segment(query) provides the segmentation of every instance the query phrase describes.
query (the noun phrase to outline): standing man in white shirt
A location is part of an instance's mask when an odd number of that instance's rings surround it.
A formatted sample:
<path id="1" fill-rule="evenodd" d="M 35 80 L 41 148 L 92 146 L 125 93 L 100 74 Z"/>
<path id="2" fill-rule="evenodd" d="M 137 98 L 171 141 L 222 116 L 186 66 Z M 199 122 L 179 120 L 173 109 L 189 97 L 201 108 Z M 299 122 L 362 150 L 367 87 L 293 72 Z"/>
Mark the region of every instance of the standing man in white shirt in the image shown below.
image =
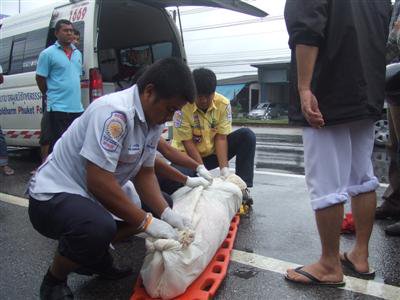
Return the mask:
<path id="1" fill-rule="evenodd" d="M 59 241 L 58 248 L 52 264 L 44 277 L 40 290 L 40 299 L 72 299 L 72 293 L 67 284 L 67 277 L 70 272 L 93 273 L 108 279 L 118 279 L 130 274 L 130 270 L 116 269 L 113 265 L 111 256 L 108 250 L 110 243 L 117 241 L 129 234 L 144 232 L 156 238 L 178 238 L 177 232 L 174 228 L 183 229 L 190 226 L 190 221 L 172 211 L 162 196 L 154 171 L 156 148 L 165 122 L 172 119 L 174 112 L 195 99 L 195 88 L 189 68 L 182 61 L 172 58 L 156 61 L 141 77 L 135 86 L 123 91 L 104 96 L 92 103 L 79 119 L 72 123 L 61 139 L 56 142 L 53 152 L 38 169 L 29 186 L 29 215 L 34 228 L 45 236 Z M 156 213 L 155 217 L 141 209 L 140 200 Z"/>

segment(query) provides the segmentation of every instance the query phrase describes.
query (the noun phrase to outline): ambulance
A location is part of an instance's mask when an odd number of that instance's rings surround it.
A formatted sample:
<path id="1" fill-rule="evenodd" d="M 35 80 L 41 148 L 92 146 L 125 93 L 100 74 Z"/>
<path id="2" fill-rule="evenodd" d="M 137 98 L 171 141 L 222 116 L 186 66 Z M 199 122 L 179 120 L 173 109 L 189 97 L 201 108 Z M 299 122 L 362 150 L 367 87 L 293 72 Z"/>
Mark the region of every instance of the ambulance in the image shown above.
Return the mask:
<path id="1" fill-rule="evenodd" d="M 71 20 L 75 29 L 80 31 L 80 42 L 78 49 L 83 53 L 83 74 L 81 78 L 82 104 L 86 107 L 97 98 L 128 86 L 136 72 L 143 67 L 163 58 L 170 57 L 186 58 L 180 34 L 173 18 L 166 8 L 176 6 L 207 6 L 228 9 L 263 18 L 266 13 L 253 6 L 237 0 L 90 0 L 70 0 L 59 6 L 47 6 L 0 20 L 0 63 L 3 69 L 4 82 L 0 87 L 0 124 L 9 146 L 20 146 L 35 147 L 39 146 L 40 122 L 42 115 L 42 96 L 35 82 L 35 72 L 40 51 L 55 43 L 54 27 L 56 22 L 61 19 Z"/>

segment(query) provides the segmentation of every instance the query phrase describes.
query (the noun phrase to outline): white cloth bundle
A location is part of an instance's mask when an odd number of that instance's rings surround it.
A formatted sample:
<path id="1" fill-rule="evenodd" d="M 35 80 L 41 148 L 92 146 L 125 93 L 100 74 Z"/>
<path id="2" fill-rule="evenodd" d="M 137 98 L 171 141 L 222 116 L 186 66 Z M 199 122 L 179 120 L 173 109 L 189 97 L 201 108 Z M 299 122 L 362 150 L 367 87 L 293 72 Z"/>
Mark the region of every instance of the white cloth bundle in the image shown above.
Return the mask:
<path id="1" fill-rule="evenodd" d="M 242 201 L 242 190 L 247 186 L 237 175 L 230 175 L 225 181 L 220 178 L 214 179 L 213 184 L 206 189 L 199 187 L 193 189 L 186 187 L 181 188 L 173 194 L 174 205 L 173 210 L 182 215 L 191 219 L 195 233 L 194 240 L 189 246 L 185 247 L 179 242 L 172 240 L 146 238 L 147 253 L 141 270 L 141 274 L 147 293 L 154 298 L 171 299 L 185 292 L 187 288 L 203 271 L 207 266 L 226 237 L 233 217 L 239 209 Z M 181 232 L 181 237 L 186 234 Z"/>

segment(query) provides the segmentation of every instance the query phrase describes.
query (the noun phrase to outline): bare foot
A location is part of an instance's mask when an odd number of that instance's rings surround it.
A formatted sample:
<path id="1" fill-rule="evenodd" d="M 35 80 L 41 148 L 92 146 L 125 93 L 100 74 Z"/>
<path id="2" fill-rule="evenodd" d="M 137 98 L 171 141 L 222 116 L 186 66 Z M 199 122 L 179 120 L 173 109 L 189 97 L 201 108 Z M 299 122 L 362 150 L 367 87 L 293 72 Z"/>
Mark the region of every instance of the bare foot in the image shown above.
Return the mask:
<path id="1" fill-rule="evenodd" d="M 332 282 L 334 283 L 343 281 L 343 272 L 340 265 L 333 267 L 328 267 L 323 265 L 319 262 L 318 262 L 311 265 L 305 266 L 301 269 L 323 282 Z M 303 275 L 298 273 L 293 269 L 287 269 L 287 277 L 292 280 L 302 283 L 309 283 L 312 281 Z"/>
<path id="2" fill-rule="evenodd" d="M 352 251 L 347 253 L 347 257 L 354 266 L 356 271 L 361 273 L 365 273 L 370 271 L 368 259 L 368 256 L 366 255 L 357 255 Z M 342 254 L 340 254 L 340 259 L 343 261 L 345 261 L 344 255 Z"/>

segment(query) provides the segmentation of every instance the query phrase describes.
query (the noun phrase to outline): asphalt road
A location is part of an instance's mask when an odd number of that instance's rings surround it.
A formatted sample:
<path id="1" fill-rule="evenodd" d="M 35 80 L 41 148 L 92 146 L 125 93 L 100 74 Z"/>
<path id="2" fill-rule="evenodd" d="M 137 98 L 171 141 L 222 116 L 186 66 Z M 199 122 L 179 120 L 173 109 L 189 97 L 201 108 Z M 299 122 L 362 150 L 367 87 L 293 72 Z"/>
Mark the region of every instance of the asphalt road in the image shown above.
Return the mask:
<path id="1" fill-rule="evenodd" d="M 282 137 L 259 135 L 255 180 L 252 192 L 255 202 L 252 210 L 248 216 L 242 217 L 227 276 L 214 299 L 400 299 L 400 238 L 390 238 L 384 235 L 383 228 L 394 221 L 377 221 L 374 228 L 370 249 L 371 264 L 377 271 L 377 277 L 374 281 L 359 280 L 351 275 L 345 278 L 347 283 L 345 289 L 303 287 L 291 284 L 285 281 L 282 274 L 287 267 L 310 263 L 319 257 L 320 245 L 313 215 L 309 202 L 302 172 L 301 144 L 292 140 L 291 134 Z M 0 299 L 38 299 L 38 290 L 43 275 L 47 269 L 54 251 L 56 243 L 39 235 L 30 224 L 27 213 L 26 200 L 7 196 L 7 194 L 23 197 L 24 191 L 30 173 L 38 164 L 38 160 L 24 151 L 12 152 L 10 163 L 16 170 L 16 175 L 12 177 L 0 176 Z M 113 282 L 103 281 L 95 277 L 70 275 L 69 284 L 77 299 L 129 299 L 145 253 L 144 239 L 134 237 L 118 245 L 113 253 L 117 265 L 132 265 L 136 273 L 122 280 Z M 344 235 L 341 239 L 341 247 L 343 251 L 349 250 L 354 239 L 354 235 Z M 378 168 L 387 168 L 387 159 L 379 159 Z M 384 190 L 384 186 L 377 191 L 380 196 Z M 378 154 L 384 156 L 382 149 L 378 149 Z M 278 156 L 283 161 L 278 164 Z M 268 159 L 276 164 L 268 164 Z M 294 167 L 286 167 L 291 163 Z M 385 178 L 384 170 L 381 177 Z M 271 159 L 272 153 L 276 156 Z"/>

